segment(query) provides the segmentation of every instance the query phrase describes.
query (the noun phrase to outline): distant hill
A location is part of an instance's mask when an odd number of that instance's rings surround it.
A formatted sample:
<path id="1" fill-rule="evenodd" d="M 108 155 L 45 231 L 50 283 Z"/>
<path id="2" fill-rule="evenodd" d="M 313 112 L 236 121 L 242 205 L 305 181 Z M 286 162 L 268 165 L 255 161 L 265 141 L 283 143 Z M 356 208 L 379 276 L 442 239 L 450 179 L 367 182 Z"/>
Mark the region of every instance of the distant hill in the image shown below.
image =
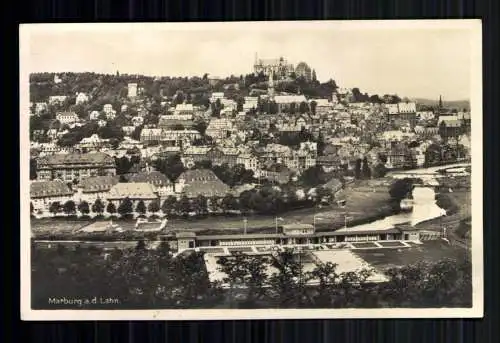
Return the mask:
<path id="1" fill-rule="evenodd" d="M 443 105 L 445 108 L 449 108 L 464 109 L 470 110 L 470 101 L 468 100 L 461 100 L 449 101 L 443 100 Z M 415 98 L 411 100 L 414 101 L 418 104 L 424 105 L 427 106 L 437 106 L 439 102 L 439 100 L 434 100 L 419 98 Z"/>

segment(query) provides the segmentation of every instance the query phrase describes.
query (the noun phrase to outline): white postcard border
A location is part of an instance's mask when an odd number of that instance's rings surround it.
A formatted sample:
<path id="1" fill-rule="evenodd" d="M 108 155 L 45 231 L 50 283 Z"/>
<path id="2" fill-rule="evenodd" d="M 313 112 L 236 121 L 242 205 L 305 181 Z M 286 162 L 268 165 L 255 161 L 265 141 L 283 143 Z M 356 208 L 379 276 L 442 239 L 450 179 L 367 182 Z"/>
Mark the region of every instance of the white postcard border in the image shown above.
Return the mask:
<path id="1" fill-rule="evenodd" d="M 482 29 L 480 20 L 408 20 L 374 21 L 324 21 L 268 22 L 196 23 L 182 23 L 72 24 L 20 24 L 20 159 L 21 201 L 20 206 L 21 260 L 21 287 L 20 291 L 21 311 L 21 319 L 26 320 L 152 320 L 277 319 L 323 319 L 336 318 L 340 319 L 359 318 L 477 318 L 483 316 L 483 220 L 482 167 L 483 161 L 482 138 Z M 366 30 L 437 29 L 469 29 L 473 37 L 471 41 L 471 112 L 475 118 L 471 122 L 471 154 L 473 162 L 471 175 L 472 211 L 472 228 L 473 308 L 414 309 L 410 308 L 350 309 L 216 309 L 195 310 L 191 309 L 173 310 L 31 310 L 30 221 L 29 206 L 29 87 L 30 60 L 29 39 L 30 30 L 86 30 L 90 31 L 115 30 L 148 30 L 153 29 L 196 30 L 200 29 L 207 30 L 233 29 L 275 30 L 286 29 L 291 26 L 307 29 Z"/>

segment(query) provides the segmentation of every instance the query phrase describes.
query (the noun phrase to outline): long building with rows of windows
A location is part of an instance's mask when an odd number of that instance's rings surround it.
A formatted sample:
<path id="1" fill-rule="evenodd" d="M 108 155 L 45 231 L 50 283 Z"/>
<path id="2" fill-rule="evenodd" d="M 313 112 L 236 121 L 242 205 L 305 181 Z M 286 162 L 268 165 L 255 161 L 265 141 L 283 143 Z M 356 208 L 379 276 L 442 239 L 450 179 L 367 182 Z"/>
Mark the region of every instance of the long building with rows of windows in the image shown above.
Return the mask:
<path id="1" fill-rule="evenodd" d="M 281 246 L 292 245 L 325 244 L 350 243 L 377 242 L 404 241 L 416 241 L 420 239 L 420 232 L 412 227 L 395 227 L 383 229 L 367 229 L 359 230 L 356 228 L 342 228 L 334 231 L 322 232 L 316 232 L 314 226 L 310 224 L 288 224 L 279 227 L 278 231 L 273 233 L 204 235 L 197 235 L 193 232 L 177 232 L 164 235 L 162 239 L 168 241 L 173 248 L 180 252 L 185 250 L 198 248 L 202 249 L 207 248 L 241 247 L 248 246 L 270 246 L 277 245 Z"/>
<path id="2" fill-rule="evenodd" d="M 62 180 L 66 182 L 72 182 L 74 179 L 79 181 L 86 177 L 97 176 L 116 175 L 116 165 L 114 159 L 110 156 L 104 153 L 97 152 L 95 153 L 84 153 L 56 154 L 48 156 L 44 156 L 37 159 L 37 181 L 50 181 L 56 179 Z"/>

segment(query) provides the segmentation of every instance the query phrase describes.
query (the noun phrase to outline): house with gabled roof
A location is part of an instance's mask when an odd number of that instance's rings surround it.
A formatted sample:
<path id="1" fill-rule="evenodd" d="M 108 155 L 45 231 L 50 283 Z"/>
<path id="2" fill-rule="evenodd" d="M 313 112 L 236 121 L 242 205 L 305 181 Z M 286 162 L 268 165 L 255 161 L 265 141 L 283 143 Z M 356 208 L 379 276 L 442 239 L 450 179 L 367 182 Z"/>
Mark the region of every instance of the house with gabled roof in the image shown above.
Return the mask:
<path id="1" fill-rule="evenodd" d="M 96 176 L 94 177 L 88 177 L 81 180 L 76 188 L 78 190 L 75 194 L 75 202 L 79 203 L 85 201 L 92 205 L 98 198 L 102 200 L 106 199 L 109 192 L 112 187 L 119 182 L 119 176 Z"/>
<path id="2" fill-rule="evenodd" d="M 152 172 L 147 172 L 133 173 L 125 175 L 126 179 L 130 182 L 142 183 L 145 182 L 151 184 L 153 187 L 155 192 L 161 197 L 165 197 L 174 194 L 174 183 L 167 178 L 164 174 L 158 171 L 150 171 Z"/>
<path id="3" fill-rule="evenodd" d="M 49 210 L 51 204 L 55 202 L 59 202 L 62 206 L 67 200 L 72 200 L 74 192 L 69 188 L 67 184 L 60 180 L 55 180 L 53 181 L 34 181 L 30 183 L 30 198 L 35 214 L 39 211 L 45 212 Z"/>
<path id="4" fill-rule="evenodd" d="M 139 202 L 143 201 L 146 207 L 152 202 L 159 199 L 158 195 L 154 188 L 150 183 L 144 182 L 129 182 L 125 183 L 118 183 L 113 186 L 108 193 L 107 200 L 113 203 L 117 208 L 121 202 L 127 198 L 132 202 L 133 207 L 134 211 Z"/>
<path id="5" fill-rule="evenodd" d="M 181 174 L 176 181 L 175 185 L 175 189 L 178 194 L 187 196 L 189 198 L 195 198 L 201 195 L 208 198 L 215 197 L 223 197 L 230 192 L 230 187 L 224 183 L 216 176 L 214 172 L 208 169 L 197 169 L 193 170 L 188 170 Z"/>

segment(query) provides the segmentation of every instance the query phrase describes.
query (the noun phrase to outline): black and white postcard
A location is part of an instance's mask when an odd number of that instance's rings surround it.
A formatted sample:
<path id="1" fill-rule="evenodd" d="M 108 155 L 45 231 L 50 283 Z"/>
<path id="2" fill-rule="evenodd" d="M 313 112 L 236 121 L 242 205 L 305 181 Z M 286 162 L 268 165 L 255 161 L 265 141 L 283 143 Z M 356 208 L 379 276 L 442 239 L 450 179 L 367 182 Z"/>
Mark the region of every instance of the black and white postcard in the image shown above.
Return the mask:
<path id="1" fill-rule="evenodd" d="M 206 23 L 26 24 L 20 26 L 21 268 L 21 315 L 27 320 L 135 320 L 321 318 L 467 318 L 483 316 L 482 137 L 482 93 L 481 20 L 347 21 Z"/>

